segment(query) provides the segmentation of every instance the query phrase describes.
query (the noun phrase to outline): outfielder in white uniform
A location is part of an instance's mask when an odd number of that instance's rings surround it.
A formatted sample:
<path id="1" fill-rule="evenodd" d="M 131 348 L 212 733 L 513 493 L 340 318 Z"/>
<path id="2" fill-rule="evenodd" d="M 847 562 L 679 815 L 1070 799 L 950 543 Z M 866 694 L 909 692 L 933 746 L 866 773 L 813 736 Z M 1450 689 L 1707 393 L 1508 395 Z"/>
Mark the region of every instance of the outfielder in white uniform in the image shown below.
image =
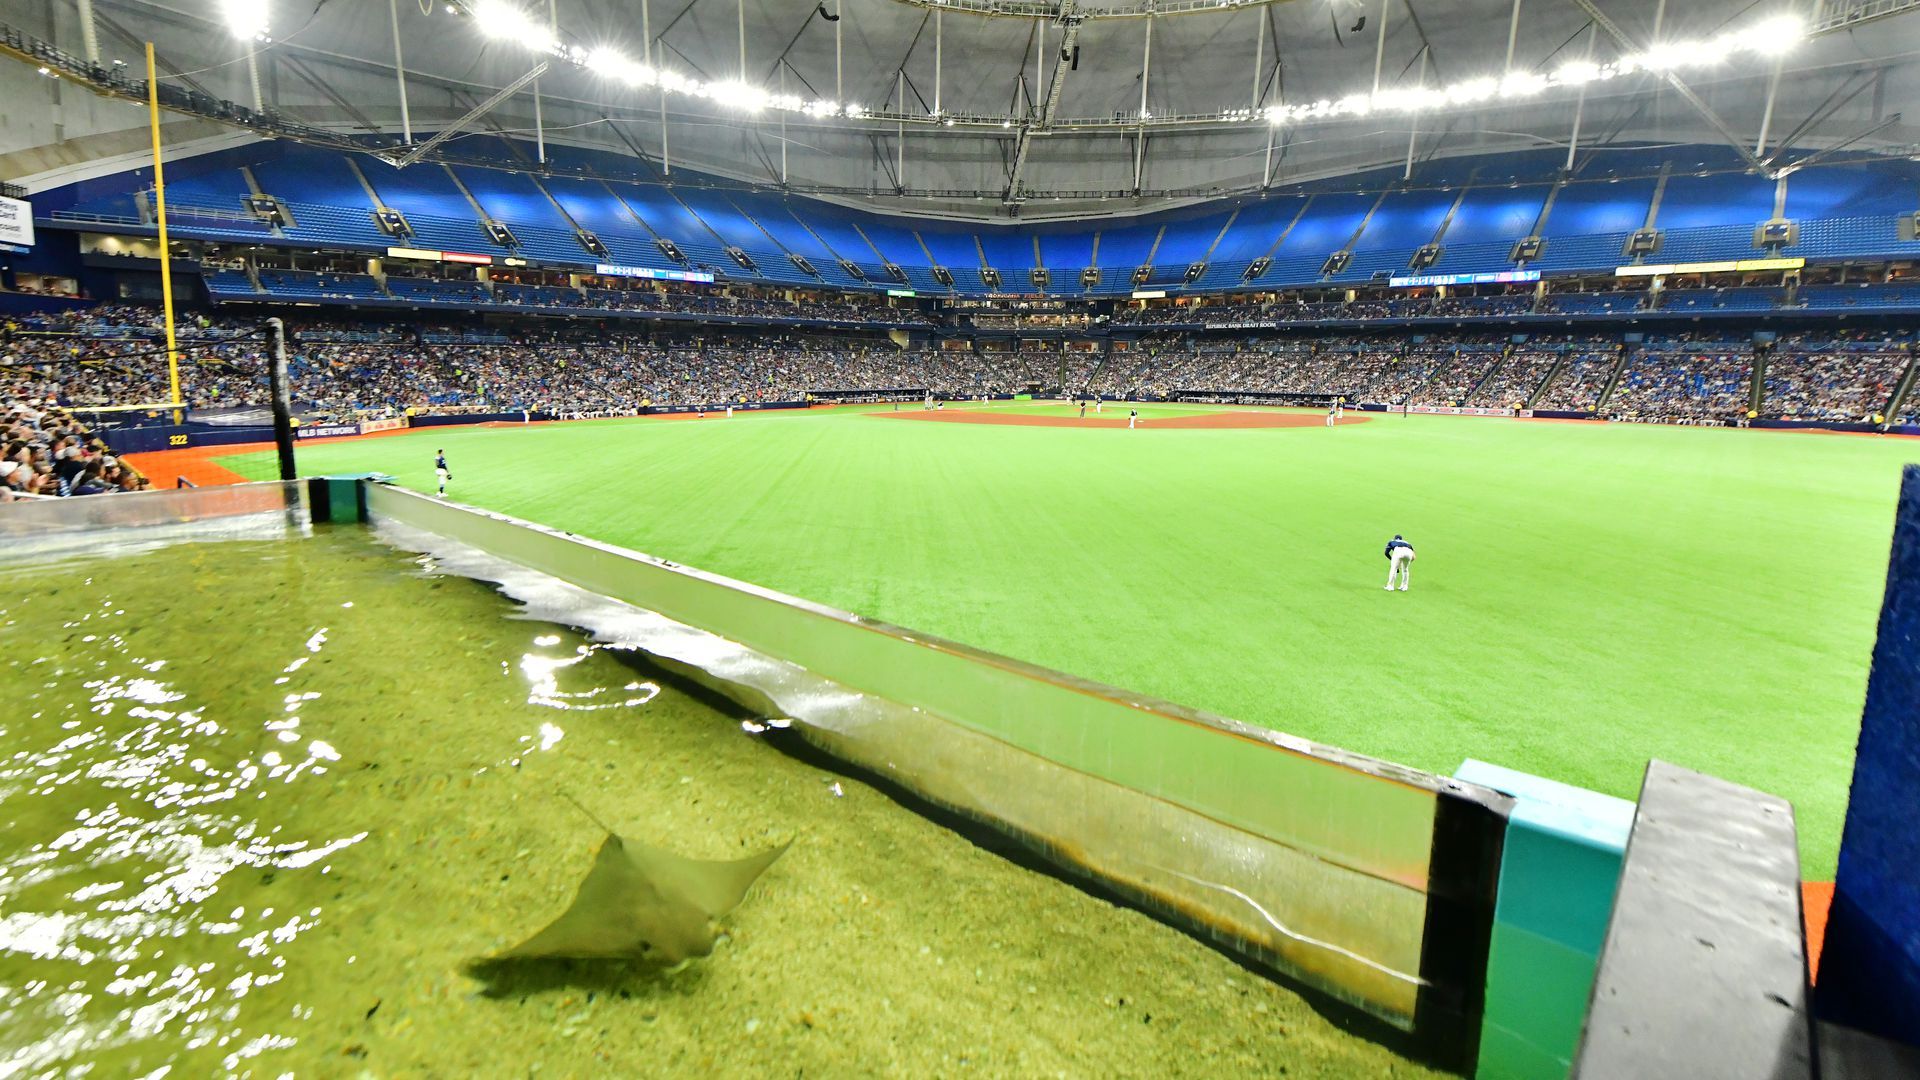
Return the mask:
<path id="1" fill-rule="evenodd" d="M 1385 555 L 1389 561 L 1389 574 L 1385 590 L 1392 591 L 1397 587 L 1399 591 L 1407 591 L 1409 586 L 1411 565 L 1417 556 L 1413 546 L 1404 540 L 1401 535 L 1397 534 L 1386 544 Z"/>

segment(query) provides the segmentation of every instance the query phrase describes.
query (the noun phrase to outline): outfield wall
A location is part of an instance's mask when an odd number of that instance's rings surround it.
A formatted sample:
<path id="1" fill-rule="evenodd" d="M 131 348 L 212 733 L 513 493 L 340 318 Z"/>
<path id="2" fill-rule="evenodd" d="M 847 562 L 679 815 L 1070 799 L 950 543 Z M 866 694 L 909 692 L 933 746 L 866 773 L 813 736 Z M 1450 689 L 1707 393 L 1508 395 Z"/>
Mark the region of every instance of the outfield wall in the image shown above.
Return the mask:
<path id="1" fill-rule="evenodd" d="M 441 568 L 500 583 L 507 593 L 532 602 L 570 588 L 572 608 L 535 608 L 533 614 L 595 629 L 704 676 L 738 699 L 791 722 L 801 735 L 830 753 L 934 802 L 1003 828 L 1061 866 L 1092 876 L 1200 933 L 1408 1031 L 1437 1062 L 1469 1069 L 1477 1047 L 1494 895 L 1510 798 L 1483 787 L 1418 772 L 1047 670 L 565 533 L 386 486 L 365 487 L 367 516 L 391 543 L 432 553 Z"/>

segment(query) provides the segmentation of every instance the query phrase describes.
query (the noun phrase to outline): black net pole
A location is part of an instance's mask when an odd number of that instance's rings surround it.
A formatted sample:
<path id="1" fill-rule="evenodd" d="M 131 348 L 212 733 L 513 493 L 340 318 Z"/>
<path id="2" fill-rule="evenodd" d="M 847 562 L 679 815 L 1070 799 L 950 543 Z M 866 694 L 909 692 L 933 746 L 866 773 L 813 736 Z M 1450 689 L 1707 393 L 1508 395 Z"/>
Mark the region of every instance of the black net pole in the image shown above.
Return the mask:
<path id="1" fill-rule="evenodd" d="M 288 375 L 284 325 L 280 317 L 266 319 L 269 365 L 275 438 L 278 453 L 280 478 L 284 481 L 291 481 L 297 478 L 294 450 L 294 440 L 289 380 Z"/>

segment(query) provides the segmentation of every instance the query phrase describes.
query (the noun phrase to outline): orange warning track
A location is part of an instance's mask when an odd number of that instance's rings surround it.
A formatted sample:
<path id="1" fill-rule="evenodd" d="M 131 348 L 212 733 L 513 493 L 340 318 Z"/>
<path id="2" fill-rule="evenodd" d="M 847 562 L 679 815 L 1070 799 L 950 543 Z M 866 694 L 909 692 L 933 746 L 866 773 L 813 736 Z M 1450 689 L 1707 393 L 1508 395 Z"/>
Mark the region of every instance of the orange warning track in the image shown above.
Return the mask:
<path id="1" fill-rule="evenodd" d="M 909 411 L 872 413 L 868 415 L 893 419 L 1013 426 L 1105 428 L 1126 428 L 1129 420 L 1125 415 L 1111 416 L 1042 415 L 957 409 L 928 411 L 922 407 Z M 1215 429 L 1293 428 L 1325 426 L 1325 414 L 1289 413 L 1273 411 L 1223 411 L 1139 421 L 1139 428 L 1150 430 L 1181 429 Z M 1343 426 L 1370 421 L 1370 416 L 1349 413 L 1338 422 Z"/>
<path id="2" fill-rule="evenodd" d="M 1805 927 L 1808 967 L 1810 978 L 1816 981 L 1834 889 L 1834 882 L 1802 882 L 1803 919 Z"/>

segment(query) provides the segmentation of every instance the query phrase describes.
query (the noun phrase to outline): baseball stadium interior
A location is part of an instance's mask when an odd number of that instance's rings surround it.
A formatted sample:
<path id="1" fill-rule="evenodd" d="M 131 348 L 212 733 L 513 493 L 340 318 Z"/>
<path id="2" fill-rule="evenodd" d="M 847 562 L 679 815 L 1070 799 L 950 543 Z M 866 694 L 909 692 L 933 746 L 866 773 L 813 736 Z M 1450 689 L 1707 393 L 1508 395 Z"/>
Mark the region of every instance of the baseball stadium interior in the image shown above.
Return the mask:
<path id="1" fill-rule="evenodd" d="M 1920 0 L 0 0 L 0 653 L 0 1075 L 959 1075 L 1893 1078 L 1920 1067 L 1920 353 Z"/>

